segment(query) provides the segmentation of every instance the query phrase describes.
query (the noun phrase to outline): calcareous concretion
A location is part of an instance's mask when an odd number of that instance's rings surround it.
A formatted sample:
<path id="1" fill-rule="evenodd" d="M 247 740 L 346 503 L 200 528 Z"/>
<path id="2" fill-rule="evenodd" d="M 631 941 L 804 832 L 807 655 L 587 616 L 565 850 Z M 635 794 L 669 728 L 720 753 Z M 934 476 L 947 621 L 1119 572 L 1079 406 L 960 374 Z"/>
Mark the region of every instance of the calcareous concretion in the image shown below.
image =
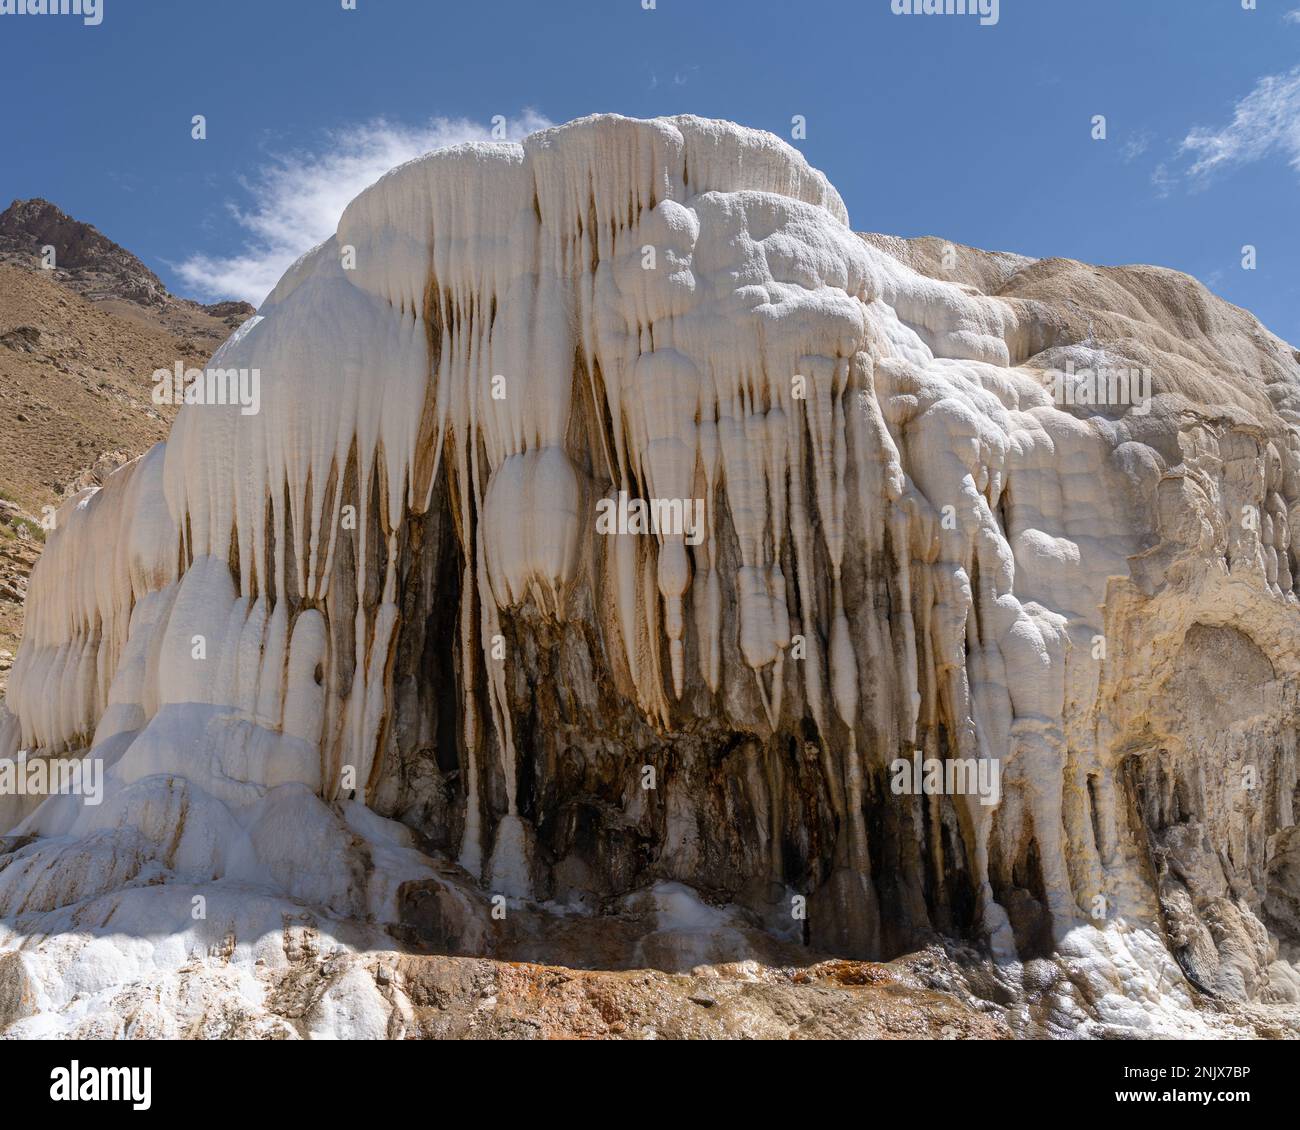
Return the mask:
<path id="1" fill-rule="evenodd" d="M 400 884 L 434 874 L 405 822 L 442 845 L 487 892 L 541 900 L 582 885 L 555 843 L 550 716 L 526 708 L 533 695 L 567 694 L 569 732 L 636 734 L 607 825 L 650 828 L 649 862 L 581 865 L 603 897 L 663 878 L 727 890 L 765 881 L 769 919 L 807 894 L 810 937 L 824 950 L 880 956 L 932 929 L 967 937 L 1003 963 L 1052 954 L 1089 987 L 1056 1011 L 1132 1023 L 1192 999 L 1186 974 L 1238 999 L 1300 1000 L 1282 932 L 1287 916 L 1272 859 L 1295 853 L 1296 533 L 1299 364 L 1286 345 L 1188 279 L 1152 268 L 1110 270 L 854 234 L 836 190 L 775 137 L 716 121 L 595 116 L 512 143 L 457 145 L 395 169 L 350 204 L 331 239 L 303 257 L 211 363 L 261 373 L 260 406 L 186 404 L 167 442 L 65 504 L 33 577 L 0 754 L 88 752 L 107 764 L 106 802 L 0 796 L 0 831 L 35 836 L 0 869 L 0 946 L 75 932 L 91 906 L 132 940 L 106 950 L 102 930 L 77 951 L 96 956 L 72 975 L 68 946 L 25 947 L 41 1016 L 73 1016 L 127 981 L 173 974 L 208 935 L 233 936 L 236 965 L 264 959 L 287 900 L 369 927 L 399 920 Z M 644 796 L 642 762 L 705 763 L 704 745 L 729 734 L 750 756 L 713 794 Z M 913 758 L 996 763 L 997 795 L 896 795 L 889 766 Z M 1148 372 L 1150 400 L 1109 405 L 1059 393 L 1061 373 Z M 626 515 L 628 498 L 658 508 L 648 530 L 597 529 L 600 510 Z M 546 648 L 563 650 L 570 686 L 543 687 Z M 412 818 L 417 763 L 443 799 Z M 187 910 L 203 889 L 223 927 L 197 925 Z M 419 666 L 424 639 L 447 663 Z"/>

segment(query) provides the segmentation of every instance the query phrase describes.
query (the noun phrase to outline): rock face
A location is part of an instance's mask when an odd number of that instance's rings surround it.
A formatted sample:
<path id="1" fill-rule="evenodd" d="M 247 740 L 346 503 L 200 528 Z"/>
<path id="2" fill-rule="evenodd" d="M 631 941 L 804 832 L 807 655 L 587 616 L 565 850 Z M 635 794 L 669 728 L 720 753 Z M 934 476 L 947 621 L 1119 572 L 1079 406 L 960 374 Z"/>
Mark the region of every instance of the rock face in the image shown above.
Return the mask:
<path id="1" fill-rule="evenodd" d="M 333 238 L 302 259 L 210 364 L 261 373 L 260 404 L 186 403 L 167 442 L 66 503 L 31 582 L 26 634 L 10 680 L 0 755 L 88 756 L 106 767 L 103 803 L 0 795 L 0 830 L 25 837 L 0 863 L 0 949 L 24 946 L 19 1032 L 118 1030 L 144 984 L 175 983 L 187 960 L 202 956 L 203 992 L 167 992 L 161 1023 L 199 1028 L 237 991 L 269 1035 L 292 1013 L 304 931 L 327 932 L 343 965 L 329 1017 L 287 1033 L 409 1034 L 410 994 L 348 956 L 386 946 L 614 968 L 688 969 L 753 958 L 788 967 L 806 953 L 879 961 L 943 940 L 963 995 L 1013 1033 L 1198 1029 L 1230 1015 L 1271 1034 L 1300 1017 L 1295 849 L 1300 365 L 1290 347 L 1186 277 L 1151 267 L 1103 269 L 853 233 L 835 189 L 773 136 L 691 117 L 642 122 L 603 115 L 507 144 L 458 146 L 397 168 L 349 205 Z M 630 927 L 597 937 L 598 912 Z"/>
<path id="2" fill-rule="evenodd" d="M 0 216 L 0 251 L 12 254 L 40 255 L 43 247 L 52 247 L 55 253 L 53 269 L 65 272 L 79 284 L 78 288 L 90 298 L 111 294 L 148 306 L 162 306 L 169 297 L 165 285 L 138 258 L 101 234 L 95 227 L 74 219 L 46 200 L 37 198 L 29 200 L 15 200 Z"/>
<path id="3" fill-rule="evenodd" d="M 161 281 L 139 258 L 99 232 L 95 227 L 69 216 L 49 201 L 37 198 L 14 201 L 0 216 L 0 262 L 26 266 L 37 260 L 67 287 L 91 301 L 118 299 L 161 312 L 171 312 L 183 306 L 228 323 L 233 329 L 255 311 L 252 305 L 242 301 L 224 301 L 206 305 L 172 296 Z M 43 260 L 47 249 L 53 249 L 52 265 L 47 266 Z"/>

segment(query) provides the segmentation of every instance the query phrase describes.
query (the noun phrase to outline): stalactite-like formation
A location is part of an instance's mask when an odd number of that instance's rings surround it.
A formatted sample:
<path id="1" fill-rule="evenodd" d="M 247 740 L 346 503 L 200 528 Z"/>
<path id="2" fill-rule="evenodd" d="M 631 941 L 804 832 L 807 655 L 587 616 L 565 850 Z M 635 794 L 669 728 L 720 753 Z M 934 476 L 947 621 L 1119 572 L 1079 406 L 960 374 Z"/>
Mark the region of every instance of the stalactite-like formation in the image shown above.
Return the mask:
<path id="1" fill-rule="evenodd" d="M 90 752 L 110 766 L 105 809 L 0 797 L 0 823 L 44 836 L 0 873 L 0 912 L 51 910 L 111 889 L 89 838 L 109 828 L 173 874 L 277 882 L 291 897 L 384 922 L 401 919 L 399 884 L 429 873 L 390 816 L 434 842 L 488 890 L 523 899 L 616 896 L 666 878 L 719 891 L 777 922 L 789 891 L 810 895 L 809 939 L 822 949 L 868 955 L 899 951 L 932 931 L 967 937 L 1001 958 L 1103 951 L 1124 996 L 1155 996 L 1169 969 L 1131 937 L 1172 939 L 1170 907 L 1187 901 L 1186 939 L 1221 891 L 1163 874 L 1173 827 L 1233 828 L 1222 885 L 1262 914 L 1271 843 L 1294 819 L 1299 372 L 1284 344 L 1171 272 L 1107 272 L 854 235 L 835 189 L 775 137 L 696 118 L 637 121 L 603 115 L 508 144 L 456 146 L 394 170 L 348 206 L 332 239 L 303 258 L 210 364 L 260 373 L 260 408 L 189 403 L 162 446 L 66 507 L 32 581 L 26 635 L 11 680 L 1 751 Z M 1152 398 L 1136 403 L 1061 402 L 1060 373 L 1149 372 Z M 1275 956 L 1197 952 L 1199 976 L 1258 995 Z M 897 761 L 955 765 L 998 788 L 897 792 Z M 345 851 L 339 815 L 389 869 L 382 883 L 312 861 Z M 602 529 L 598 514 L 627 516 L 629 499 L 657 508 L 647 531 Z M 1220 654 L 1236 656 L 1213 695 L 1190 689 Z M 1221 705 L 1191 727 L 1176 690 Z M 1258 709 L 1236 693 L 1247 669 L 1260 681 Z M 1245 793 L 1224 779 L 1224 766 L 1255 772 Z M 61 851 L 59 891 L 40 852 Z"/>

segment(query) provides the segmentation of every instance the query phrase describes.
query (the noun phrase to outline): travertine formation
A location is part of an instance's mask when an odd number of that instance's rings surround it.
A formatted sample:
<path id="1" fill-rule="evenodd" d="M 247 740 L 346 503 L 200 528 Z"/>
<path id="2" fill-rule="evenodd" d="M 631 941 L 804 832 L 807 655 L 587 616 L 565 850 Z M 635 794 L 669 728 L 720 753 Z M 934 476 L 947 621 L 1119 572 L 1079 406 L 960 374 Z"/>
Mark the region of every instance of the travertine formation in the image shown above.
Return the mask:
<path id="1" fill-rule="evenodd" d="M 335 237 L 303 258 L 210 364 L 260 372 L 260 405 L 187 403 L 167 442 L 66 505 L 32 580 L 25 639 L 11 678 L 0 755 L 94 756 L 108 767 L 104 802 L 0 796 L 0 829 L 18 837 L 0 860 L 0 949 L 21 949 L 14 1031 L 115 1030 L 133 986 L 168 980 L 216 948 L 246 1006 L 274 1015 L 275 971 L 294 968 L 291 922 L 305 917 L 353 954 L 396 944 L 545 958 L 546 915 L 648 914 L 662 943 L 610 961 L 674 968 L 751 955 L 763 942 L 840 957 L 887 958 L 945 937 L 981 970 L 1013 1031 L 1062 1033 L 1098 1026 L 1195 1029 L 1194 1004 L 1300 1007 L 1300 838 L 1295 831 L 1300 522 L 1300 359 L 1287 345 L 1186 277 L 1154 268 L 1104 269 L 855 234 L 829 182 L 777 138 L 716 121 L 597 116 L 509 144 L 456 146 L 396 169 L 348 206 Z M 632 499 L 655 511 L 653 524 L 598 523 Z M 385 991 L 368 1028 L 390 1032 L 402 1005 Z"/>

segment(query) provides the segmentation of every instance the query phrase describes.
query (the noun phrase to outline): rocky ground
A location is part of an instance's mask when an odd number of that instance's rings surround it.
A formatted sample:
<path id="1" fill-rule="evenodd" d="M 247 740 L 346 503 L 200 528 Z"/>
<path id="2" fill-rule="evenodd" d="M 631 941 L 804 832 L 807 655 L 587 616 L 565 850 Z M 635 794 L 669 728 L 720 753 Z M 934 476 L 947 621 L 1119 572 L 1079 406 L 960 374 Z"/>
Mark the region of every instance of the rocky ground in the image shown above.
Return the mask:
<path id="1" fill-rule="evenodd" d="M 1288 1039 L 1299 1029 L 1300 1010 L 1182 995 L 1170 984 L 1168 999 L 1143 1007 L 1124 997 L 1112 974 L 1083 956 L 997 964 L 974 950 L 940 941 L 886 963 L 826 958 L 737 925 L 704 933 L 689 917 L 713 913 L 685 889 L 657 889 L 603 915 L 568 914 L 534 907 L 511 907 L 514 942 L 481 944 L 475 955 L 400 931 L 401 938 L 361 924 L 321 917 L 304 907 L 275 902 L 259 891 L 225 892 L 167 884 L 139 886 L 81 905 L 74 925 L 52 912 L 43 942 L 0 954 L 0 1039 L 59 1037 L 105 1039 L 870 1039 L 1003 1040 L 1030 1038 L 1149 1039 L 1153 1038 Z M 252 917 L 281 915 L 281 928 L 248 934 L 220 911 L 206 924 L 149 941 L 113 924 L 130 919 L 147 901 L 159 917 L 187 918 L 190 898 L 198 889 Z M 665 895 L 668 903 L 693 905 L 687 918 L 645 904 Z M 1142 939 L 1097 936 L 1096 943 L 1120 949 Z"/>

